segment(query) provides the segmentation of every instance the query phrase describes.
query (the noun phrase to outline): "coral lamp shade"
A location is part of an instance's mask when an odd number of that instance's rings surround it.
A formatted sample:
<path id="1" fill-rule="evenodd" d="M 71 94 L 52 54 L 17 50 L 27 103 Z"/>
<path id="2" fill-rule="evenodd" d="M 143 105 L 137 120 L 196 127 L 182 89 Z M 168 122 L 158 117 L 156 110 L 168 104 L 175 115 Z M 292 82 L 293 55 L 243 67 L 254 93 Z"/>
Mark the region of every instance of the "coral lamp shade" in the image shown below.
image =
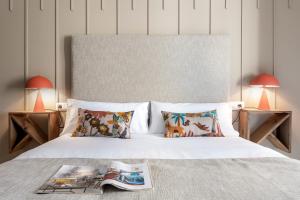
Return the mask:
<path id="1" fill-rule="evenodd" d="M 53 88 L 53 86 L 50 80 L 49 81 L 46 77 L 40 76 L 34 76 L 26 82 L 25 88 L 27 89 L 40 89 L 49 88 Z M 45 110 L 44 104 L 43 101 L 40 90 L 38 92 L 38 93 L 33 112 L 44 112 Z"/>
<path id="2" fill-rule="evenodd" d="M 46 77 L 40 76 L 35 76 L 31 78 L 26 82 L 25 88 L 28 89 L 36 89 L 49 88 L 53 88 L 53 85 L 50 80 L 49 81 Z"/>
<path id="3" fill-rule="evenodd" d="M 251 80 L 249 85 L 253 87 L 272 88 L 272 87 L 275 88 L 280 86 L 279 82 L 275 76 L 268 74 L 260 74 L 253 79 Z M 270 110 L 270 106 L 267 94 L 267 92 L 264 88 L 262 92 L 262 93 L 258 107 L 258 109 L 263 110 Z"/>
<path id="4" fill-rule="evenodd" d="M 249 85 L 253 87 L 279 87 L 280 85 L 278 79 L 272 75 L 268 74 L 261 74 L 255 77 L 255 78 L 251 80 Z"/>

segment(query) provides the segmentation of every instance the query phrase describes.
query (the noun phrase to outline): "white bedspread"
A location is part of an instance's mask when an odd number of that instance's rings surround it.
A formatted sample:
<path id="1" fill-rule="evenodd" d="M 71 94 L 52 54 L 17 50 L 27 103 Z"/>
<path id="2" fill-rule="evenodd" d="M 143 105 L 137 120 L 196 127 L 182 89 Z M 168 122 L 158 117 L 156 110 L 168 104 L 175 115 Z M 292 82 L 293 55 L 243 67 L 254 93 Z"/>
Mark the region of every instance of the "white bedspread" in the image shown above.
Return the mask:
<path id="1" fill-rule="evenodd" d="M 230 158 L 249 158 L 272 157 L 284 157 L 283 155 L 272 150 L 238 137 L 201 137 L 179 138 L 165 138 L 161 135 L 149 134 L 134 134 L 131 139 L 106 138 L 102 137 L 70 137 L 70 135 L 64 135 L 40 146 L 24 153 L 17 157 L 17 159 L 36 158 L 90 158 L 113 159 L 207 159 Z"/>

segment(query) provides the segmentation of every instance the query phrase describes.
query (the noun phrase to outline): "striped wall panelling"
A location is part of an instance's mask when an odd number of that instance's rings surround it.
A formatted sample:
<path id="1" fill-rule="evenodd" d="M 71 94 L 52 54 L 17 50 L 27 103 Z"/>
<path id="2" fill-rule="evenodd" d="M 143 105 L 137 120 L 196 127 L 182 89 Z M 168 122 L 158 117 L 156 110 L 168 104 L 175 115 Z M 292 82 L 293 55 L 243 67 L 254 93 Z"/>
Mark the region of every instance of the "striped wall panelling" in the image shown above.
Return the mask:
<path id="1" fill-rule="evenodd" d="M 120 34 L 131 34 L 129 33 L 138 34 L 147 34 L 148 32 L 148 23 L 147 25 L 148 19 L 147 20 L 148 15 L 148 11 L 147 8 L 148 0 L 118 0 L 117 3 L 118 3 L 117 18 L 117 33 Z"/>
<path id="2" fill-rule="evenodd" d="M 74 34 L 126 34 L 130 33 L 137 34 L 214 34 L 227 33 L 232 35 L 233 55 L 232 96 L 233 100 L 247 99 L 247 77 L 260 71 L 273 72 L 273 37 L 269 37 L 273 32 L 273 0 L 166 0 L 24 0 L 24 32 L 25 78 L 38 74 L 43 74 L 55 83 L 57 90 L 56 99 L 62 101 L 70 95 L 70 53 L 66 48 L 70 43 L 70 36 Z M 16 2 L 12 0 L 3 0 L 8 4 L 7 8 L 12 12 Z M 27 101 L 26 108 L 30 109 L 32 103 L 29 95 L 25 97 Z M 292 0 L 285 0 L 288 7 L 292 6 Z M 261 43 L 254 43 L 253 40 L 261 40 Z"/>
<path id="3" fill-rule="evenodd" d="M 24 83 L 25 79 L 24 75 L 25 69 L 24 62 L 25 64 L 25 56 L 24 37 L 25 25 L 24 21 L 25 9 L 24 1 L 17 0 L 0 0 L 0 25 L 1 29 L 0 46 L 0 66 L 1 70 L 0 77 L 0 92 L 1 96 L 0 101 L 0 162 L 8 159 L 8 123 L 7 112 L 15 110 L 24 110 Z"/>
<path id="4" fill-rule="evenodd" d="M 255 75 L 264 72 L 273 74 L 274 62 L 274 25 L 273 17 L 274 1 L 272 0 L 263 0 L 259 1 L 255 0 L 243 0 L 242 7 L 242 75 L 242 98 L 245 102 L 245 104 L 251 107 L 255 107 L 259 98 L 259 97 L 255 95 L 260 93 L 255 90 L 247 86 L 251 78 Z M 271 93 L 272 99 L 271 103 L 274 107 L 274 90 L 268 90 Z"/>

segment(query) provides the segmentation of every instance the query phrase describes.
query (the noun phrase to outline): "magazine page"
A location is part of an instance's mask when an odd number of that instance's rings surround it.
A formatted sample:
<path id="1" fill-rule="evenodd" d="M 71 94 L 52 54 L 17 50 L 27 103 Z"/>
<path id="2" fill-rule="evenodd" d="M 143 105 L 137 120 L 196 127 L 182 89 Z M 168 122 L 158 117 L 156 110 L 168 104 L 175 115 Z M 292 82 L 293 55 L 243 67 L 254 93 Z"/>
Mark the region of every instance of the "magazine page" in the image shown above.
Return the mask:
<path id="1" fill-rule="evenodd" d="M 148 162 L 146 162 L 138 164 L 126 164 L 122 162 L 114 161 L 113 161 L 107 171 L 104 177 L 104 179 L 100 186 L 102 186 L 106 184 L 110 184 L 121 189 L 128 190 L 139 190 L 148 189 L 152 188 L 152 185 L 148 166 Z"/>
<path id="2" fill-rule="evenodd" d="M 98 168 L 94 168 L 89 166 L 81 166 L 63 165 L 47 182 L 35 192 L 39 194 L 60 193 L 92 193 L 101 194 L 102 192 L 101 184 L 103 180 L 105 174 L 107 170 L 107 166 L 102 166 Z"/>

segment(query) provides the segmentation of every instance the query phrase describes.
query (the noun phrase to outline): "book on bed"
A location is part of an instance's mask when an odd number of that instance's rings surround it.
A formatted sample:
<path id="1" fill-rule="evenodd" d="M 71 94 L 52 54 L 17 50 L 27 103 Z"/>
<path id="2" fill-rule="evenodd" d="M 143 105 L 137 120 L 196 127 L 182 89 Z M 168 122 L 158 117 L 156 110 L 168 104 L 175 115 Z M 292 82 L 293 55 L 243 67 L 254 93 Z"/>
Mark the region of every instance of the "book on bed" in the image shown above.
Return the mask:
<path id="1" fill-rule="evenodd" d="M 149 170 L 147 162 L 142 163 L 138 164 L 126 164 L 122 162 L 117 161 L 113 161 L 109 166 L 101 166 L 97 168 L 88 166 L 81 166 L 65 165 L 61 166 L 59 170 L 44 184 L 36 191 L 37 194 L 66 193 L 88 193 L 103 194 L 103 186 L 108 185 L 113 186 L 122 190 L 127 190 L 132 191 L 148 189 L 152 188 Z"/>

